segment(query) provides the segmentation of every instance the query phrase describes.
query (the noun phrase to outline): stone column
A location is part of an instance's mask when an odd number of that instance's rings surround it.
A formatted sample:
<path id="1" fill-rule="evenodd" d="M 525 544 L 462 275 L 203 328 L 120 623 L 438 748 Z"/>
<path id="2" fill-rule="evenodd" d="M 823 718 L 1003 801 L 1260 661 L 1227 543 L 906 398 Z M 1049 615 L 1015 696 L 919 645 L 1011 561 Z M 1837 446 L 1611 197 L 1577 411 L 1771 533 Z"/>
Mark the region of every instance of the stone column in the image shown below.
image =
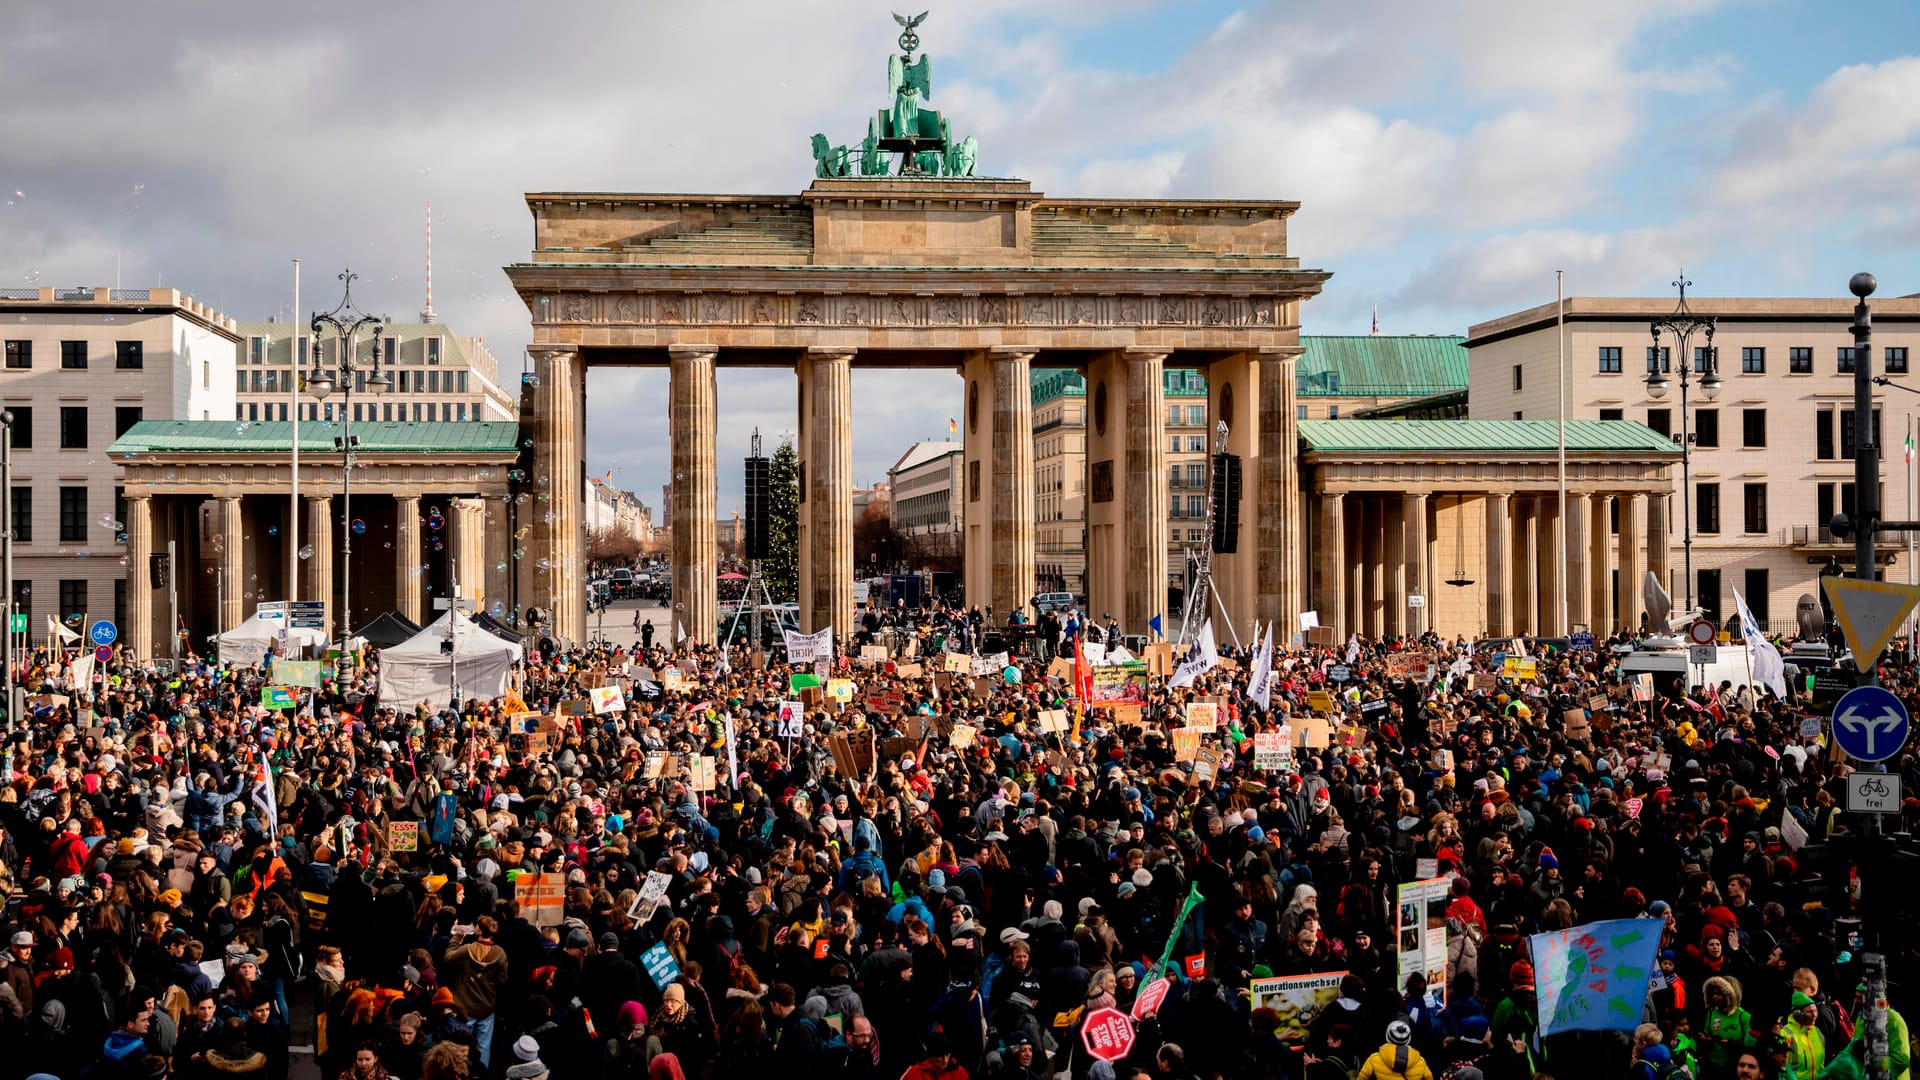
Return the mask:
<path id="1" fill-rule="evenodd" d="M 420 500 L 418 495 L 395 496 L 396 529 L 394 546 L 395 556 L 395 608 L 397 613 L 416 624 L 424 626 L 422 607 L 422 558 L 419 528 Z"/>
<path id="2" fill-rule="evenodd" d="M 671 483 L 671 527 L 670 550 L 672 618 L 693 640 L 712 641 L 718 627 L 717 594 L 717 479 L 714 441 L 716 417 L 715 347 L 700 345 L 669 346 L 669 400 Z M 677 637 L 674 625 L 662 627 L 669 644 Z M 804 588 L 800 600 L 806 603 Z"/>
<path id="3" fill-rule="evenodd" d="M 1566 563 L 1562 570 L 1565 576 L 1568 623 L 1561 631 L 1570 634 L 1574 625 L 1584 625 L 1592 632 L 1595 628 L 1590 616 L 1588 570 L 1590 565 L 1588 532 L 1591 510 L 1589 497 L 1581 493 L 1568 492 L 1566 500 L 1565 517 L 1566 542 L 1565 549 Z"/>
<path id="4" fill-rule="evenodd" d="M 1527 635 L 1537 633 L 1536 606 L 1538 597 L 1535 579 L 1537 516 L 1535 512 L 1536 496 L 1522 495 L 1515 497 L 1512 505 L 1511 594 L 1510 624 L 1514 635 Z"/>
<path id="5" fill-rule="evenodd" d="M 155 638 L 154 613 L 154 592 L 150 566 L 153 553 L 152 510 L 150 496 L 129 494 L 125 497 L 127 506 L 128 560 L 127 582 L 128 600 L 128 643 L 136 660 L 152 658 Z"/>
<path id="6" fill-rule="evenodd" d="M 1129 349 L 1121 353 L 1126 371 L 1125 448 L 1127 538 L 1124 628 L 1129 633 L 1148 633 L 1148 623 L 1155 615 L 1163 616 L 1163 626 L 1172 624 L 1166 609 L 1168 577 L 1168 502 L 1163 371 L 1167 350 Z"/>
<path id="7" fill-rule="evenodd" d="M 1319 594 L 1315 605 L 1320 625 L 1334 629 L 1337 635 L 1344 637 L 1346 626 L 1343 599 L 1345 587 L 1346 541 L 1344 527 L 1343 496 L 1340 492 L 1317 492 L 1314 501 L 1319 511 L 1320 524 L 1316 547 L 1319 564 Z"/>
<path id="8" fill-rule="evenodd" d="M 484 570 L 481 598 L 484 609 L 491 612 L 497 601 L 503 611 L 510 611 L 513 606 L 511 590 L 512 569 L 510 520 L 505 500 L 495 495 L 484 498 L 484 530 L 483 553 Z"/>
<path id="9" fill-rule="evenodd" d="M 1563 636 L 1568 632 L 1562 622 L 1559 589 L 1562 571 L 1559 544 L 1560 507 L 1558 492 L 1539 495 L 1535 505 L 1535 577 L 1537 596 L 1536 601 L 1538 633 L 1543 636 Z"/>
<path id="10" fill-rule="evenodd" d="M 484 501 L 477 498 L 452 498 L 449 517 L 451 563 L 454 571 L 448 589 L 459 598 L 478 601 L 484 594 L 485 570 L 485 525 L 486 509 Z"/>
<path id="11" fill-rule="evenodd" d="M 1384 600 L 1384 633 L 1391 637 L 1403 636 L 1407 631 L 1407 596 L 1409 577 L 1407 561 L 1407 521 L 1404 515 L 1404 498 L 1383 497 L 1379 500 L 1385 531 L 1383 556 L 1385 585 Z"/>
<path id="12" fill-rule="evenodd" d="M 1587 531 L 1588 551 L 1588 593 L 1590 601 L 1589 613 L 1592 629 L 1598 639 L 1608 637 L 1619 625 L 1613 613 L 1611 521 L 1611 494 L 1595 493 L 1588 498 L 1589 522 Z"/>
<path id="13" fill-rule="evenodd" d="M 1644 525 L 1647 497 L 1644 492 L 1620 494 L 1619 563 L 1620 569 L 1616 602 L 1616 620 L 1631 632 L 1639 628 L 1643 606 L 1641 600 L 1641 581 L 1645 566 L 1643 553 Z"/>
<path id="14" fill-rule="evenodd" d="M 1369 497 L 1357 494 L 1350 497 L 1348 511 L 1356 527 L 1347 534 L 1347 546 L 1344 555 L 1347 578 L 1347 594 L 1346 609 L 1349 614 L 1348 624 L 1343 630 L 1343 637 L 1355 633 L 1371 636 L 1372 632 L 1372 608 L 1367 588 L 1369 568 L 1366 555 L 1368 543 Z"/>
<path id="15" fill-rule="evenodd" d="M 326 631 L 331 640 L 334 627 L 340 625 L 341 599 L 334 594 L 333 555 L 333 523 L 331 513 L 332 496 L 328 494 L 312 495 L 304 495 L 306 504 L 302 516 L 307 529 L 307 538 L 302 547 L 311 549 L 310 555 L 301 561 L 306 570 L 301 592 L 302 597 L 327 601 Z"/>
<path id="16" fill-rule="evenodd" d="M 1506 636 L 1513 632 L 1508 609 L 1512 599 L 1508 576 L 1508 547 L 1510 495 L 1503 492 L 1488 492 L 1485 497 L 1485 540 L 1486 562 L 1487 636 Z"/>
<path id="17" fill-rule="evenodd" d="M 1407 608 L 1406 628 L 1409 634 L 1418 636 L 1430 627 L 1429 616 L 1433 603 L 1431 565 L 1429 561 L 1428 524 L 1429 500 L 1426 493 L 1406 493 L 1401 498 L 1401 516 L 1404 527 L 1403 551 L 1405 588 L 1410 596 L 1421 596 L 1425 601 L 1421 608 Z"/>
<path id="18" fill-rule="evenodd" d="M 1030 365 L 1034 352 L 1020 349 L 996 349 L 991 351 L 994 386 L 992 443 L 993 467 L 993 513 L 992 524 L 993 572 L 992 597 L 996 618 L 1003 621 L 1014 608 L 1027 608 L 1035 592 L 1035 484 Z M 1037 617 L 1037 613 L 1027 609 L 1029 619 Z"/>
<path id="19" fill-rule="evenodd" d="M 245 607 L 242 596 L 245 583 L 244 532 L 241 496 L 222 496 L 217 501 L 217 530 L 222 542 L 218 552 L 224 587 L 219 632 L 223 633 L 238 627 L 245 618 Z"/>
<path id="20" fill-rule="evenodd" d="M 808 633 L 832 626 L 836 638 L 847 638 L 853 633 L 853 547 L 850 388 L 852 350 L 808 349 L 799 360 L 801 474 L 803 479 L 799 597 L 801 629 Z"/>
<path id="21" fill-rule="evenodd" d="M 584 367 L 575 349 L 560 347 L 534 347 L 536 381 L 532 403 L 541 451 L 536 482 L 543 479 L 549 496 L 547 510 L 534 516 L 535 595 L 548 610 L 555 633 L 577 642 L 585 639 L 584 526 Z M 546 562 L 545 569 L 538 569 L 540 559 Z"/>
<path id="22" fill-rule="evenodd" d="M 1683 581 L 1676 585 L 1671 576 L 1670 496 L 1662 493 L 1650 496 L 1647 505 L 1647 568 L 1674 600 L 1676 611 L 1684 602 L 1688 583 Z"/>

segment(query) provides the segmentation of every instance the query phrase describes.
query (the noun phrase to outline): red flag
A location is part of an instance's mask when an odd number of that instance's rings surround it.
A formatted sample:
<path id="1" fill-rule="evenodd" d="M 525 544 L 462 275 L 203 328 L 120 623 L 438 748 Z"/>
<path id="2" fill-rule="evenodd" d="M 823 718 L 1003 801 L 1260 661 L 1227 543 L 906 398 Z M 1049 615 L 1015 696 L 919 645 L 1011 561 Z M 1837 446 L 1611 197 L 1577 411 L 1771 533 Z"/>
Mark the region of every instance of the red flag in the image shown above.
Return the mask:
<path id="1" fill-rule="evenodd" d="M 1083 706 L 1090 704 L 1092 688 L 1092 671 L 1086 660 L 1082 644 L 1082 636 L 1076 635 L 1074 642 L 1075 653 L 1074 662 L 1074 675 L 1076 696 Z"/>

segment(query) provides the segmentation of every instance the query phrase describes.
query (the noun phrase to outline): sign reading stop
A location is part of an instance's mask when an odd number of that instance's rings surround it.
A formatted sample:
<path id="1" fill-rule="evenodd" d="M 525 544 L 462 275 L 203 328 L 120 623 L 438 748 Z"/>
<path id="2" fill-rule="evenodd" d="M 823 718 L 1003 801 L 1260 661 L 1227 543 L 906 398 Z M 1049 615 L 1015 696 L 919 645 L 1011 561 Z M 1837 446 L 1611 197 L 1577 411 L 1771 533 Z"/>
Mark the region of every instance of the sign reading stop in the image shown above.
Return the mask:
<path id="1" fill-rule="evenodd" d="M 1126 1015 L 1113 1008 L 1101 1008 L 1088 1015 L 1083 1022 L 1082 1033 L 1083 1043 L 1090 1054 L 1097 1059 L 1110 1062 L 1124 1058 L 1130 1050 L 1135 1038 L 1132 1024 Z"/>
<path id="2" fill-rule="evenodd" d="M 1163 1004 L 1168 995 L 1171 984 L 1170 980 L 1164 977 L 1159 977 L 1150 982 L 1139 992 L 1131 1009 L 1131 1017 L 1137 1021 L 1143 1021 L 1156 1014 Z"/>

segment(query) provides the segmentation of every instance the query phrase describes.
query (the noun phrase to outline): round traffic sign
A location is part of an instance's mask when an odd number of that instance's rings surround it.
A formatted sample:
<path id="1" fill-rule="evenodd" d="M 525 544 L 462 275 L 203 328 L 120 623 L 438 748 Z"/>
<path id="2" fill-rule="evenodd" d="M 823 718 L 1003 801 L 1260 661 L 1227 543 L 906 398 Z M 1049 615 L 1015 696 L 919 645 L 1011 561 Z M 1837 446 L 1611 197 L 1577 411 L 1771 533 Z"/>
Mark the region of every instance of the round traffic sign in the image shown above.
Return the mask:
<path id="1" fill-rule="evenodd" d="M 105 619 L 94 622 L 89 629 L 89 638 L 96 646 L 105 646 L 113 644 L 117 639 L 117 629 L 113 622 Z"/>
<path id="2" fill-rule="evenodd" d="M 1712 645 L 1717 640 L 1718 634 L 1716 627 L 1711 621 L 1700 619 L 1691 624 L 1688 631 L 1689 637 L 1693 644 L 1700 645 Z"/>
<path id="3" fill-rule="evenodd" d="M 1110 1062 L 1124 1058 L 1130 1050 L 1135 1038 L 1133 1027 L 1127 1016 L 1116 1009 L 1108 1007 L 1095 1010 L 1084 1019 L 1082 1031 L 1083 1043 L 1090 1054 L 1097 1059 Z"/>
<path id="4" fill-rule="evenodd" d="M 1841 697 L 1834 707 L 1831 727 L 1834 740 L 1842 750 L 1859 762 L 1881 762 L 1898 754 L 1907 742 L 1911 729 L 1908 711 L 1898 696 L 1877 685 L 1855 687 Z"/>
<path id="5" fill-rule="evenodd" d="M 111 646 L 102 644 L 96 647 L 94 654 L 96 661 L 102 663 L 110 663 L 113 657 L 113 650 Z"/>

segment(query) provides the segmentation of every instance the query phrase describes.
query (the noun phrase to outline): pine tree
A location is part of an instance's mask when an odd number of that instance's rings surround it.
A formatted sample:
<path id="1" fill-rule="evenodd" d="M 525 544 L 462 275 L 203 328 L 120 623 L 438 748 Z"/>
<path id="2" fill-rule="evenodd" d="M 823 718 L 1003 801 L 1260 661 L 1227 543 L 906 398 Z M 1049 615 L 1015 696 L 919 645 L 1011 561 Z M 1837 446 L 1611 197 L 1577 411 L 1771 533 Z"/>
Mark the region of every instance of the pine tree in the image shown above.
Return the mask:
<path id="1" fill-rule="evenodd" d="M 771 460 L 768 505 L 768 553 L 763 566 L 767 586 L 775 602 L 789 602 L 798 598 L 799 527 L 799 466 L 796 448 L 791 440 L 782 442 Z"/>

